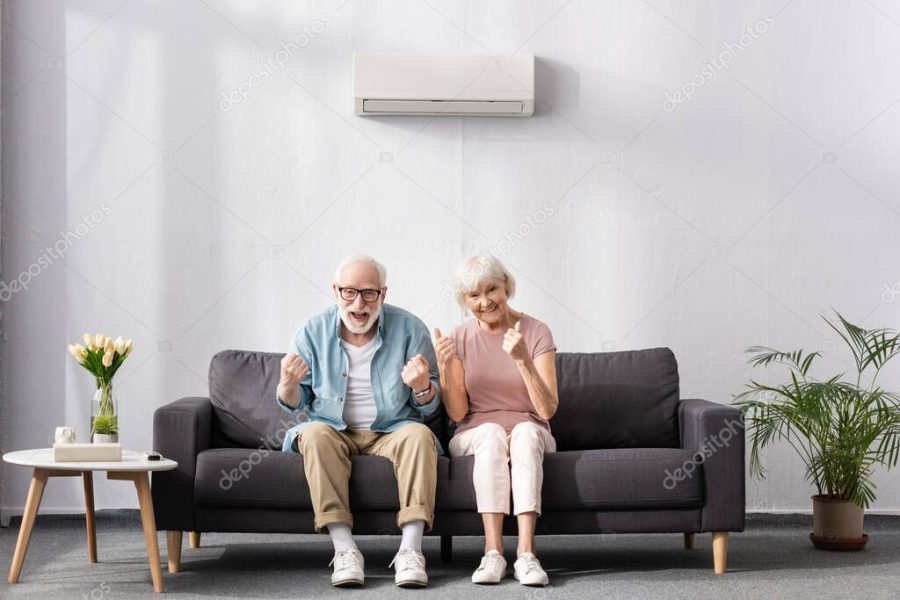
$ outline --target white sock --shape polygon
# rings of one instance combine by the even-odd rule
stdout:
[[[340,550],[357,549],[357,546],[353,538],[350,527],[343,523],[333,523],[326,526],[333,543],[335,552],[339,552]]]
[[[414,520],[404,524],[402,528],[402,537],[400,549],[408,549],[421,552],[422,540],[425,524],[425,520]]]

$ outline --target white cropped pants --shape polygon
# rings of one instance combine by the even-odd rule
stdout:
[[[516,425],[509,434],[498,424],[486,423],[459,433],[450,440],[449,449],[451,456],[474,455],[473,479],[478,513],[498,513],[509,514],[510,488],[511,490],[515,515],[530,512],[541,513],[541,492],[543,480],[543,453],[556,451],[556,443],[549,431],[531,422],[524,422]]]

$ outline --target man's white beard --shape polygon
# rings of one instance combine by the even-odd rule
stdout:
[[[380,314],[382,305],[380,302],[377,307],[370,312],[368,320],[362,326],[355,324],[349,314],[351,312],[359,312],[357,311],[352,311],[350,307],[339,307],[340,317],[346,328],[353,334],[361,335],[368,332],[377,320]]]

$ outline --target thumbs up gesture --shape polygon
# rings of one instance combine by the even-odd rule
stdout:
[[[456,352],[455,346],[452,340],[448,337],[443,336],[439,328],[435,328],[434,333],[435,341],[434,345],[439,367],[442,371],[447,367],[452,360],[458,358]]]
[[[512,358],[517,361],[527,360],[530,356],[520,329],[520,321],[517,321],[513,328],[508,329],[504,335],[502,347],[505,352]]]

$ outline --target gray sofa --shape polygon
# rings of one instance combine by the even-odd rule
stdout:
[[[558,353],[559,410],[550,423],[559,451],[544,457],[543,513],[538,523],[538,534],[683,533],[685,548],[693,548],[696,533],[711,532],[715,572],[725,573],[728,533],[743,531],[745,519],[744,434],[742,417],[735,408],[698,399],[680,399],[677,361],[668,348],[602,353]],[[258,532],[309,533],[314,532],[310,496],[300,455],[280,452],[283,434],[297,419],[279,408],[274,399],[282,354],[228,349],[213,356],[209,370],[209,397],[186,397],[158,409],[154,416],[154,449],[179,463],[177,470],[152,474],[152,492],[158,529],[168,531],[170,572],[179,570],[183,530],[192,532],[191,545],[198,545],[200,532]],[[436,513],[432,535],[441,535],[441,559],[450,561],[453,535],[482,535],[472,481],[473,458],[439,456]],[[400,533],[395,524],[399,496],[390,462],[380,457],[353,457],[350,496],[357,534]],[[446,448],[454,427],[441,409],[427,422]],[[515,519],[507,518],[508,533],[515,533]]]

